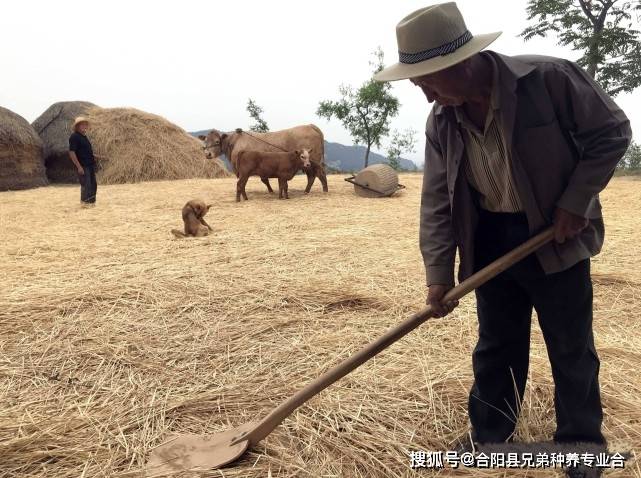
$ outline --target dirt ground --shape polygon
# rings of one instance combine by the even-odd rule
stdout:
[[[408,173],[400,179],[408,188],[390,199],[359,198],[341,176],[330,176],[328,195],[316,183],[310,195],[303,196],[304,178],[294,178],[288,202],[269,195],[256,177],[248,185],[249,202],[236,204],[234,178],[99,186],[97,207],[80,209],[78,187],[51,187],[0,194],[0,477],[139,477],[150,451],[172,432],[214,433],[261,417],[319,374],[424,305],[424,269],[417,244],[421,175]],[[561,476],[559,471],[410,470],[410,450],[443,451],[467,428],[466,407],[476,326],[473,297],[467,297],[449,318],[429,322],[303,406],[238,463],[223,470],[194,476],[354,477],[433,476]],[[592,261],[595,290],[595,338],[601,359],[601,387],[605,413],[604,432],[613,451],[641,452],[641,180],[618,177],[602,195],[606,225],[605,250]],[[549,440],[554,430],[553,386],[542,337],[535,324],[528,387],[518,427],[520,439]],[[204,239],[174,239],[169,229],[181,226],[180,209],[187,200],[198,197],[215,204],[206,218],[215,231]],[[625,469],[606,476],[641,478],[641,466],[632,459]]]

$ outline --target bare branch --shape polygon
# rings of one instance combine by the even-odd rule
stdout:
[[[603,28],[608,12],[616,0],[606,0],[600,13],[597,21],[598,23],[597,28],[598,26],[598,32],[600,32]]]
[[[588,0],[578,0],[581,7],[583,11],[590,20],[594,26],[596,23],[596,19],[592,13],[589,7],[590,1]]]

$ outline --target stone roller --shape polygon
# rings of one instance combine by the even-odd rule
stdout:
[[[406,187],[399,184],[397,172],[387,164],[374,164],[362,170],[354,176],[344,179],[354,185],[354,189],[356,194],[362,197],[388,197],[392,195],[397,191]]]

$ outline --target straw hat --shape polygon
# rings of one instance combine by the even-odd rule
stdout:
[[[468,30],[455,2],[427,6],[410,14],[400,21],[396,27],[397,40],[399,53],[399,62],[382,70],[373,77],[379,81],[393,81],[415,77],[433,73],[454,65],[472,56],[485,48],[500,36],[501,32],[473,35]]]
[[[72,129],[75,130],[76,128],[79,124],[84,122],[89,123],[89,119],[83,116],[80,116],[75,118]]]

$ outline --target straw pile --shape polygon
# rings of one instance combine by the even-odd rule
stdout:
[[[201,142],[179,127],[159,116],[130,108],[116,108],[104,109],[96,107],[86,111],[91,126],[89,135],[101,170],[98,176],[98,181],[103,184],[115,184],[157,180],[164,180],[225,177],[230,175],[219,159],[207,159],[203,151]]]
[[[17,114],[0,106],[0,191],[23,189],[47,185],[42,153],[42,143],[36,132],[26,120]]]
[[[302,386],[424,305],[424,272],[416,241],[421,175],[401,175],[407,190],[392,198],[375,201],[354,196],[353,187],[338,176],[330,176],[330,194],[302,194],[306,178],[295,177],[290,201],[275,200],[255,177],[247,184],[253,201],[235,204],[235,179],[105,186],[96,209],[78,209],[75,187],[2,193],[2,222],[13,227],[0,229],[4,271],[0,283],[0,477],[138,477],[150,450],[173,432],[214,433],[261,417]],[[241,461],[221,471],[191,476],[242,477],[377,477],[436,476],[436,472],[409,470],[409,450],[447,450],[450,441],[466,430],[466,406],[476,328],[473,297],[467,297],[448,319],[432,320],[304,405]],[[612,450],[640,452],[641,436],[641,312],[641,215],[628,213],[641,210],[641,182],[616,177],[603,195],[608,232],[605,250],[595,260],[595,337],[602,361],[601,380],[605,414],[604,431]],[[518,431],[521,439],[544,440],[554,431],[553,386],[541,334],[535,325],[528,390]],[[215,233],[203,239],[173,240],[169,229],[181,226],[180,207],[192,196],[217,204],[206,217]],[[550,471],[446,471],[437,476],[536,477],[561,476]],[[641,477],[637,461],[609,477]],[[24,223],[17,219],[34,210],[47,210]]]
[[[68,153],[69,146],[68,141],[71,131],[71,127],[75,118],[85,114],[89,108],[96,106],[92,103],[83,101],[67,101],[54,103],[31,124],[42,140],[44,149],[44,154],[47,176],[51,182],[66,183],[76,183],[78,179],[77,172],[70,159]]]
[[[102,184],[132,183],[142,181],[224,177],[229,175],[220,159],[206,159],[201,143],[179,127],[156,115],[129,108],[118,108],[104,109],[87,102],[57,102],[32,123],[44,141],[47,173],[52,182],[77,183],[77,174],[68,155],[68,142],[74,118],[80,115],[87,116],[91,123],[89,135],[99,167],[98,182]]]

